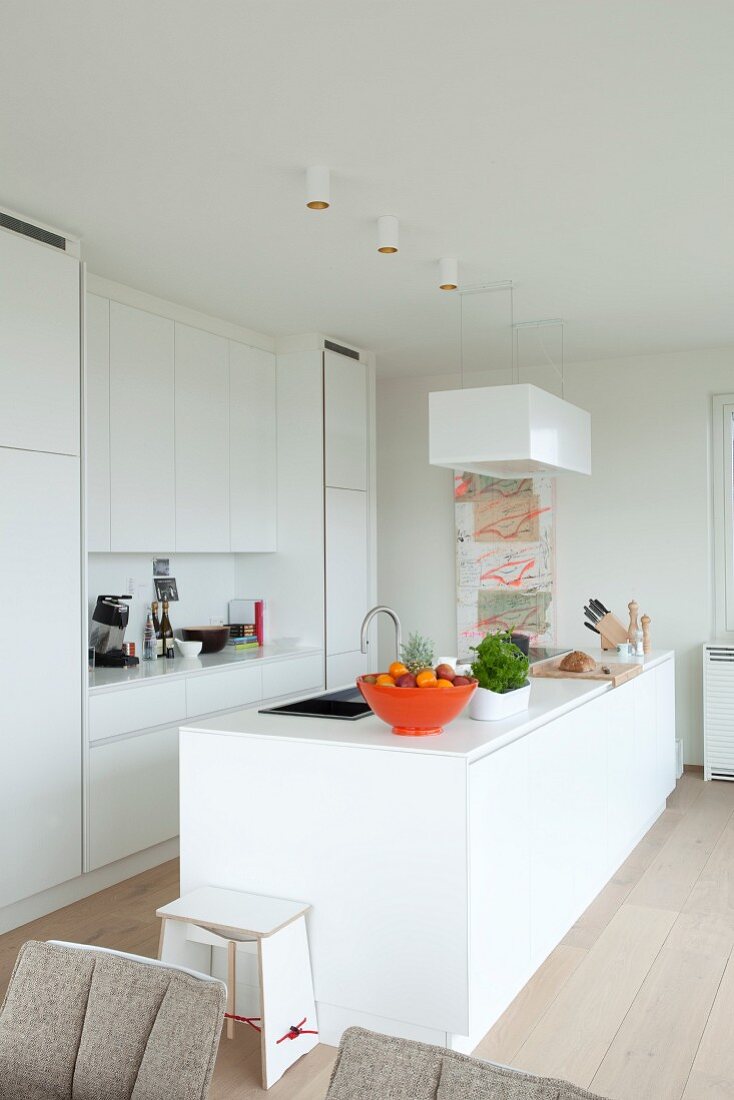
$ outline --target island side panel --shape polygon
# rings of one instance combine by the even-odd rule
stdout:
[[[321,1040],[337,1043],[339,1026],[379,1016],[382,1030],[398,1034],[416,1034],[416,1028],[444,1034],[468,1032],[467,770],[464,759],[245,736],[233,736],[181,730],[181,892],[206,884],[307,901],[313,906],[308,922],[316,998],[329,1029]]]
[[[469,766],[470,996],[470,1037],[450,1036],[449,1044],[468,1053],[490,1028],[663,811],[666,797],[674,787],[674,661],[670,658],[632,680],[549,723]]]

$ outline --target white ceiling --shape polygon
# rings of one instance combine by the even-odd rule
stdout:
[[[436,260],[457,255],[465,283],[515,279],[515,318],[564,317],[566,361],[734,343],[734,187],[734,4],[729,0],[303,0],[297,3],[220,0],[4,0],[0,52],[0,204],[80,234],[90,271],[274,335],[319,330],[376,351],[384,373],[446,371],[458,362],[458,296],[436,290]],[[303,168],[312,162],[331,165],[333,206],[322,214],[305,209]],[[401,251],[391,258],[375,252],[374,218],[392,212],[401,219]]]

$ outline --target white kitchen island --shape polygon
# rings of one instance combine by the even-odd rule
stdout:
[[[483,724],[461,717],[439,737],[399,738],[375,716],[351,722],[240,711],[181,729],[181,892],[206,884],[310,902],[309,932],[321,1041],[337,1044],[344,1027],[354,1024],[469,1051],[478,1042],[660,814],[675,783],[674,659],[671,652],[655,652],[646,657],[642,674],[616,689],[600,682],[534,679],[530,711],[507,721]]]

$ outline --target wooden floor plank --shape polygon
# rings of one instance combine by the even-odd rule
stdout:
[[[511,1064],[528,1071],[563,1078],[583,1086],[590,1083],[678,916],[675,912],[625,904],[614,916],[605,930],[565,984],[555,1000],[519,1051]]]
[[[699,915],[684,920],[661,950],[591,1083],[591,1089],[610,1097],[634,1097],[638,1100],[678,1100],[683,1092],[729,958],[732,942],[724,935],[719,921],[715,917],[708,926],[708,918]],[[691,937],[688,925],[692,918],[696,921],[695,937]]]
[[[570,976],[588,953],[582,949],[561,944],[553,951],[478,1046],[473,1053],[478,1057],[504,1064],[512,1064],[518,1052],[544,1013],[556,998]]]
[[[683,1095],[683,1100],[721,1100],[734,1097],[734,961],[730,957],[690,1073]]]
[[[675,789],[667,800],[667,807],[671,809],[686,812],[704,791],[705,786],[701,773],[684,773],[682,777],[677,781]]]
[[[734,930],[734,819],[730,819],[720,836],[690,893],[684,908],[684,912],[691,912],[717,914],[727,921]]]
[[[683,816],[675,829],[629,895],[629,903],[636,905],[647,905],[664,909],[682,910],[696,882],[734,810],[734,785],[726,783],[710,783],[704,797],[697,798]]]

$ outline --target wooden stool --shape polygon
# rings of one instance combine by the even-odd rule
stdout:
[[[263,1088],[269,1089],[289,1067],[318,1043],[316,1017],[305,916],[310,906],[304,903],[210,887],[201,887],[158,909],[157,914],[162,920],[158,959],[209,974],[226,963],[227,1004],[227,1038],[233,1038],[235,1021],[249,1025],[260,1033]],[[238,996],[237,992],[238,963],[246,975],[239,992],[244,1015],[237,1015]],[[253,1008],[260,1015],[249,1015]],[[217,958],[215,948],[222,949]]]

